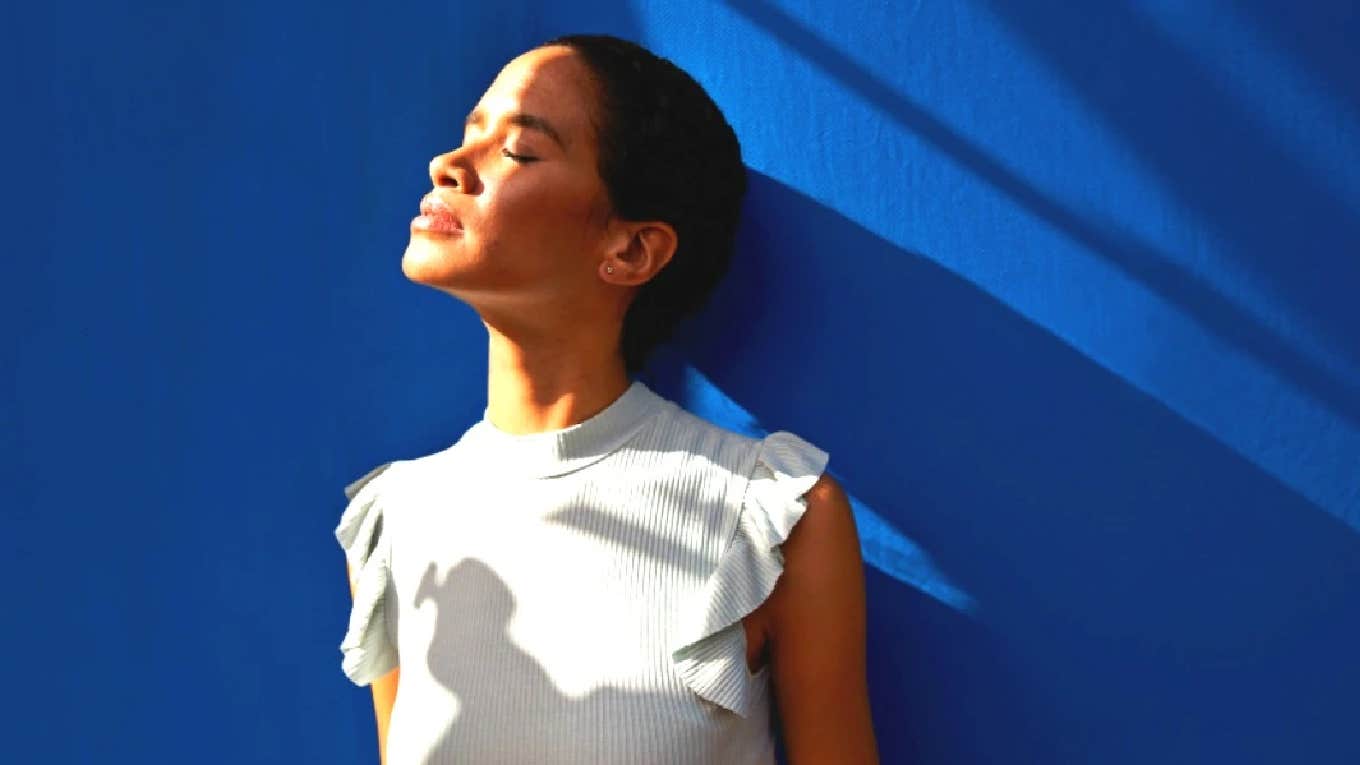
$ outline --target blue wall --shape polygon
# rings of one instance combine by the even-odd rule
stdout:
[[[338,644],[349,608],[342,557],[332,538],[345,484],[375,463],[447,446],[484,406],[484,333],[467,308],[404,281],[398,264],[429,156],[458,142],[461,118],[505,59],[567,30],[609,31],[642,41],[696,74],[726,111],[741,137],[753,180],[740,262],[713,302],[648,374],[664,392],[733,427],[795,430],[824,448],[856,503],[869,564],[871,685],[884,762],[1360,762],[1360,74],[1360,18],[1353,3],[1116,6],[983,0],[954,3],[594,3],[570,11],[519,3],[377,9],[370,3],[144,3],[136,10],[59,2],[6,10],[0,40],[7,96],[3,355],[9,386],[0,437],[5,503],[3,655],[10,657],[7,760],[41,762],[370,762],[375,747],[370,698],[340,675]]]

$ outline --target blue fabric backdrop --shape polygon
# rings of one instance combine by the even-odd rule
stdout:
[[[60,1],[9,6],[0,25],[5,101],[4,359],[8,397],[0,416],[7,626],[0,632],[12,701],[4,759],[16,762],[371,762],[376,748],[370,698],[340,675],[338,646],[349,607],[343,560],[332,538],[345,484],[378,462],[435,451],[456,438],[484,406],[484,333],[466,307],[404,281],[398,265],[429,157],[458,143],[461,119],[505,59],[542,40],[568,31],[607,31],[639,40],[693,72],[723,106],[741,137],[753,180],[740,263],[714,300],[648,373],[661,391],[736,429],[796,431],[831,453],[831,467],[854,496],[868,563],[872,695],[884,762],[1360,763],[1360,74],[1360,22],[1354,2],[1082,4],[987,0],[946,3],[589,2],[576,4],[168,3],[106,4]]]

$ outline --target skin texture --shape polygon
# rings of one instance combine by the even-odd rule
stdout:
[[[865,595],[859,540],[847,496],[833,477],[824,474],[804,497],[808,507],[782,547],[786,565],[771,596],[764,605],[775,698],[781,720],[786,754],[791,765],[810,763],[878,763],[876,741],[872,725],[866,676]]]
[[[624,314],[635,292],[667,264],[676,251],[677,232],[665,221],[625,221],[614,216],[598,169],[593,117],[599,95],[588,69],[569,48],[554,46],[529,51],[507,64],[477,104],[460,146],[430,161],[432,192],[459,218],[460,232],[432,233],[415,222],[401,268],[410,281],[444,291],[472,307],[488,330],[488,420],[507,433],[527,433],[568,427],[598,413],[624,393],[630,383],[619,347]],[[807,511],[783,547],[786,567],[769,599],[743,622],[751,671],[769,662],[790,763],[877,763],[865,674],[865,615],[863,573],[856,530],[845,493],[825,474],[806,495]],[[399,670],[372,685],[382,750],[399,682]],[[546,120],[561,141],[523,124],[522,113]]]
[[[460,235],[437,236],[414,229],[401,266],[410,280],[450,293],[474,309],[487,327],[489,341],[488,418],[500,429],[516,434],[562,428],[598,413],[626,390],[629,382],[618,346],[624,314],[637,288],[664,267],[675,251],[676,235],[670,224],[658,221],[625,221],[613,216],[599,172],[591,110],[598,96],[588,70],[568,48],[552,47],[533,50],[507,64],[474,109],[482,118],[465,132],[462,146],[435,158],[429,166],[435,193],[445,200],[464,224]],[[511,114],[529,113],[549,121],[563,140],[563,147],[540,132],[512,124]],[[537,159],[526,164],[505,156],[505,151]]]

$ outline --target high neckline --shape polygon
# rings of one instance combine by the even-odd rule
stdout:
[[[634,381],[627,390],[604,409],[586,420],[561,429],[515,435],[498,428],[489,421],[489,409],[484,410],[482,419],[473,426],[464,440],[482,463],[495,472],[534,477],[553,477],[578,470],[614,452],[634,436],[651,416],[667,402],[640,381]]]

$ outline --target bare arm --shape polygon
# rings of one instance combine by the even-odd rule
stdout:
[[[866,673],[866,622],[863,571],[858,537],[847,496],[834,479],[824,474],[805,496],[808,508],[782,547],[786,565],[771,597],[771,664],[786,753],[791,764],[816,763],[877,764],[878,757],[870,710]]]
[[[386,740],[390,717],[397,691],[400,671],[399,667],[371,683],[371,687],[377,724],[377,736],[381,763],[385,765]],[[355,582],[352,570],[347,562],[347,569],[352,598],[355,590]]]

